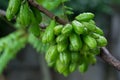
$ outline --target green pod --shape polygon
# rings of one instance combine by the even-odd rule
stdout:
[[[82,22],[83,25],[90,31],[95,31],[96,27],[96,25],[89,22]]]
[[[80,52],[90,51],[88,50],[90,50],[89,46],[83,43],[83,44],[82,48]]]
[[[89,52],[95,55],[98,55],[100,53],[100,49],[101,48],[97,47],[96,48],[89,50]]]
[[[54,33],[55,35],[59,35],[61,33],[63,26],[64,25],[58,25],[54,27]]]
[[[69,49],[70,51],[74,51],[74,49],[72,45],[73,44],[69,44]]]
[[[65,35],[69,36],[72,31],[72,29],[73,29],[71,24],[66,24],[62,30],[61,33]]]
[[[40,35],[40,29],[38,24],[33,24],[35,25],[31,25],[29,28],[29,31],[34,35],[37,37],[41,36]]]
[[[84,31],[82,35],[84,36],[89,34],[90,32],[85,26]]]
[[[79,53],[77,52],[72,52],[71,55],[71,63],[77,63],[79,61],[80,57]]]
[[[62,73],[66,78],[69,74],[70,74],[70,72],[68,68]]]
[[[82,42],[80,36],[76,34],[75,35],[74,33],[70,35],[69,40],[70,38],[70,43],[73,49],[73,51],[79,51],[80,50],[82,46]]]
[[[83,73],[87,71],[89,65],[88,64],[84,62],[83,64],[82,64],[78,67],[80,72]]]
[[[64,42],[61,42],[57,44],[57,48],[58,52],[62,52],[66,50],[68,46],[68,42],[66,41],[62,41]]]
[[[100,35],[101,34],[94,33],[92,33],[89,35],[96,39],[98,39]]]
[[[93,64],[96,64],[97,61],[95,55],[91,54],[93,55],[89,54],[91,55],[88,56],[89,64],[95,65]]]
[[[84,25],[76,20],[74,20],[73,22],[72,20],[72,25],[74,29],[74,30],[78,35],[83,34],[84,30]]]
[[[96,27],[94,32],[103,36],[104,34],[104,32],[98,27]]]
[[[68,64],[63,64],[60,59],[57,59],[56,64],[56,66],[55,66],[58,72],[61,73],[65,72],[68,68]]]
[[[43,35],[42,40],[43,43],[48,43],[53,41],[55,37],[54,32],[53,30],[56,24],[55,20],[52,20],[46,29]]]
[[[71,59],[70,53],[66,51],[63,52],[59,54],[60,61],[64,64],[69,64]]]
[[[14,18],[15,15],[19,10],[21,2],[21,0],[9,0],[8,9],[7,7],[6,13],[6,17],[9,21],[13,18]]]
[[[41,37],[42,37],[42,41],[43,43],[47,43],[47,35],[44,33],[46,32],[44,32]]]
[[[71,63],[69,66],[69,70],[70,72],[74,72],[78,66],[78,64],[76,63]]]
[[[63,41],[67,40],[67,36],[62,34],[60,35],[58,35],[56,39],[56,42],[59,43]]]
[[[31,16],[31,11],[29,7],[27,0],[26,2],[21,5],[19,14],[17,18],[17,22],[22,26],[26,27],[30,25],[31,23],[31,19],[30,14]]]
[[[93,20],[91,20],[88,22],[95,25],[95,21]]]
[[[75,17],[76,20],[81,21],[88,21],[94,18],[94,14],[89,12],[85,13],[83,13],[78,15],[78,16]]]
[[[105,37],[101,36],[100,35],[98,39],[96,39],[97,43],[97,44],[99,47],[103,47],[107,45],[107,41]]]
[[[89,45],[87,46],[91,49],[93,49],[97,47],[97,43],[95,39],[88,35],[83,37],[83,41],[84,41],[86,45]]]
[[[57,50],[57,46],[55,45],[51,45],[53,46],[50,46],[46,53],[45,58],[49,66],[53,66],[54,65],[56,61],[59,56],[59,54]]]
[[[42,17],[41,13],[37,8],[33,7],[30,8],[32,9],[35,19],[35,22],[36,20],[38,24],[39,23],[42,21]]]

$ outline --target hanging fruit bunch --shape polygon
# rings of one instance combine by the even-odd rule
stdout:
[[[90,64],[95,64],[96,62],[96,54],[97,56],[100,52],[100,47],[103,47],[107,45],[107,41],[105,37],[103,36],[104,34],[102,30],[98,27],[96,25],[94,21],[93,22],[94,14],[90,13],[83,13],[75,17],[75,21],[74,19],[71,23],[68,23],[64,25],[59,24],[57,25],[55,21],[56,20],[52,20],[49,25],[46,29],[42,38],[42,42],[45,43],[49,43],[51,44],[45,55],[45,58],[47,62],[50,67],[54,67],[58,72],[66,76],[77,69],[81,70],[79,71],[81,72],[85,72]]]
[[[0,66],[0,73],[6,65],[13,57],[17,52],[19,50],[24,47],[27,42],[28,42],[33,45],[33,46],[38,52],[42,52],[46,53],[45,56],[46,61],[48,64],[48,66],[52,67],[57,71],[62,74],[66,76],[71,73],[77,69],[79,69],[80,72],[84,72],[88,70],[89,65],[92,65],[96,63],[96,54],[97,56],[100,52],[100,48],[105,46],[107,45],[107,41],[102,30],[98,27],[96,25],[93,19],[94,19],[94,14],[89,12],[80,14],[74,18],[76,19],[73,21],[64,25],[60,24],[57,23],[55,19],[52,19],[50,23],[46,28],[47,29],[43,29],[39,27],[39,23],[42,21],[42,17],[40,11],[34,7],[29,4],[27,0],[9,0],[9,4],[7,9],[6,12],[6,17],[10,22],[14,17],[16,20],[16,25],[15,25],[18,30],[17,32],[13,33],[14,34],[13,37],[9,36],[0,40],[0,54],[3,50],[4,52],[1,57],[1,54],[0,57],[0,65],[3,65],[2,67]],[[6,45],[8,44],[6,43],[10,41],[12,44],[16,45],[11,48],[10,47],[10,46],[5,46],[9,48],[3,48],[4,44]],[[14,53],[12,54],[8,54],[8,52]],[[7,61],[3,64],[3,62],[2,61]],[[55,8],[53,7],[53,5],[51,9]],[[15,52],[14,49],[14,48],[16,48]],[[6,40],[6,42],[3,41]],[[36,0],[38,1],[40,0]],[[57,0],[59,1],[61,0]],[[65,1],[67,0],[63,0]]]

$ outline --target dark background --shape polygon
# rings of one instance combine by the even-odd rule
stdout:
[[[76,71],[68,76],[69,77],[65,77],[56,72],[52,69],[47,66],[45,61],[44,59],[44,55],[36,52],[34,48],[30,45],[28,44],[25,49],[21,50],[17,55],[15,59],[11,60],[7,67],[5,69],[3,73],[4,74],[0,76],[0,80],[120,80],[120,72],[116,70],[112,67],[107,64],[102,60],[99,58],[97,58],[98,60],[96,65],[90,67],[86,73],[84,74],[82,74],[77,71]],[[108,40],[108,45],[107,47],[110,51],[116,58],[120,60],[120,0],[73,0],[68,1],[70,2],[64,3],[68,6],[73,8],[74,13],[75,14],[68,17],[71,19],[72,19],[77,15],[80,13],[85,12],[93,12],[96,16],[95,15],[95,20],[97,24],[105,33],[105,35]],[[0,19],[0,37],[2,37],[9,34],[9,33],[14,31],[15,29],[11,27],[7,21],[5,21],[1,16]],[[8,0],[0,0],[0,9],[6,10],[8,4]]]

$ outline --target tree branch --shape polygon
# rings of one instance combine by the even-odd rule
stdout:
[[[101,49],[100,55],[98,55],[99,57],[112,66],[116,69],[120,71],[120,61],[116,59],[116,58],[112,56],[110,52],[104,47],[102,48]],[[62,24],[66,24],[67,22],[54,15],[54,14],[49,11],[41,6],[42,5],[37,4],[34,0],[28,0],[31,5],[35,7],[40,11],[52,19],[55,18],[58,23]]]
[[[115,68],[120,71],[120,61],[118,60],[113,56],[111,54],[105,47],[102,47],[101,50],[100,55],[97,55],[104,60],[106,62],[111,65]]]
[[[66,24],[67,22],[61,19],[57,16],[56,16],[46,9],[40,5],[38,4],[33,0],[28,0],[31,5],[35,7],[43,13],[52,19],[56,18],[54,19],[61,24]]]

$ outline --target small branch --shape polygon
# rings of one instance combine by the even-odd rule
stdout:
[[[28,0],[31,5],[35,7],[43,13],[52,19],[54,19],[55,18],[57,22],[59,22],[61,24],[66,24],[67,22],[61,19],[57,16],[56,16],[46,9],[40,5],[38,4],[33,0]]]
[[[120,61],[116,59],[116,58],[112,56],[110,52],[104,47],[102,49],[101,47],[101,52],[99,56],[101,58],[106,62],[113,66],[115,68],[120,71]]]
[[[110,52],[104,47],[100,49],[102,50],[101,51],[99,57],[109,64],[115,68],[120,71],[120,61],[116,59],[116,58],[112,56]],[[43,13],[45,14],[52,19],[55,17],[56,21],[61,24],[66,24],[67,22],[54,15],[54,14],[50,12],[46,9],[42,7],[42,6],[38,4],[33,0],[28,0],[31,5],[35,7]]]

